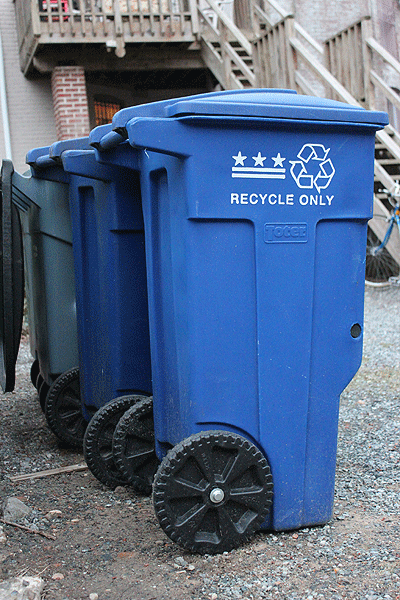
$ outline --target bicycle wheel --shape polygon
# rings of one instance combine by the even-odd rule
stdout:
[[[397,262],[392,257],[386,248],[378,249],[381,243],[381,242],[371,229],[368,227],[366,261],[366,268],[365,281],[367,285],[378,287],[384,287],[390,285],[390,278],[397,278],[400,274],[400,268]]]

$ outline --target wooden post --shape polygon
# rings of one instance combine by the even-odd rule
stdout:
[[[249,0],[250,6],[250,21],[251,31],[258,37],[259,37],[261,33],[260,26],[260,20],[257,15],[255,7],[256,3],[256,0]]]
[[[81,35],[84,36],[86,35],[85,16],[85,8],[83,0],[79,0],[79,7],[80,19]]]
[[[223,66],[224,90],[232,89],[230,76],[231,74],[231,60],[229,55],[226,49],[227,44],[229,43],[228,38],[228,30],[224,23],[220,19],[218,25],[219,26],[220,34],[221,54]]]
[[[40,23],[38,11],[38,5],[37,0],[31,0],[30,5],[30,15],[32,22],[33,35],[36,36],[40,35],[41,31],[40,30]],[[30,19],[26,19],[26,3],[21,0],[20,5],[21,8],[24,12],[24,24],[28,23]]]
[[[262,58],[260,54],[260,47],[262,43],[262,38],[258,37],[252,43],[253,52],[252,57],[253,55],[253,62],[255,77],[255,85],[258,89],[266,86],[263,80]]]
[[[369,109],[375,109],[375,99],[374,88],[372,83],[370,74],[371,70],[372,52],[367,44],[367,39],[372,37],[372,24],[370,18],[367,18],[362,21],[361,26],[362,50],[363,66],[362,64],[364,79],[364,88],[365,106]]]
[[[337,77],[337,63],[335,51],[335,42],[331,39],[325,42],[324,47],[324,66],[331,72],[334,77]],[[335,94],[332,94],[334,100],[336,100]],[[326,90],[326,85],[325,88]]]
[[[296,58],[294,50],[291,45],[290,41],[295,35],[295,24],[293,16],[288,16],[283,22],[285,37],[285,47],[286,61],[287,77],[288,87],[291,89],[295,89],[295,74],[296,68],[295,64]]]
[[[198,8],[198,4],[197,0],[189,0],[190,11],[191,15],[191,19],[192,33],[197,36],[199,33],[199,29]]]
[[[124,57],[126,53],[125,46],[123,31],[123,27],[122,20],[119,3],[119,0],[114,0],[113,5],[114,10],[115,28],[115,38],[117,45],[115,51],[116,56],[120,58]]]

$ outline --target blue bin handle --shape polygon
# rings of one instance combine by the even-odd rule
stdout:
[[[102,150],[110,150],[122,143],[126,140],[125,136],[115,131],[112,131],[102,137],[100,142],[97,147]],[[96,147],[95,143],[91,144]]]
[[[48,155],[44,155],[37,158],[36,161],[33,166],[36,168],[41,169],[46,169],[50,167],[54,167],[58,165],[57,164],[56,161],[47,154]]]
[[[190,142],[179,120],[164,118],[145,118],[137,117],[129,121],[126,125],[126,129],[129,142],[133,147],[159,152],[170,155],[184,157],[190,156],[193,152],[189,149]]]

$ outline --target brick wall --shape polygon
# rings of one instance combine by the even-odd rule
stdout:
[[[376,23],[375,34],[381,43],[395,58],[399,59],[398,46],[398,40],[400,20],[400,10],[398,0],[375,0],[376,4]]]
[[[343,0],[294,0],[294,11],[296,20],[318,41],[323,42],[328,38],[354,23],[362,17],[371,14],[369,0],[359,0],[355,1]]]
[[[53,70],[51,82],[57,138],[61,140],[72,138],[87,136],[90,130],[88,104],[84,68],[79,66],[58,66]]]

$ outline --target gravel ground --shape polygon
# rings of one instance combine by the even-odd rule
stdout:
[[[21,575],[41,576],[45,583],[43,598],[51,600],[197,600],[266,599],[299,600],[352,598],[361,600],[400,599],[400,543],[399,539],[400,485],[399,447],[400,437],[400,371],[398,365],[400,326],[400,287],[385,290],[367,289],[363,364],[358,374],[342,395],[340,418],[334,517],[326,526],[278,534],[258,533],[248,545],[228,554],[200,557],[181,550],[164,535],[155,518],[150,500],[123,488],[109,491],[87,471],[77,472],[12,483],[8,476],[81,463],[82,455],[59,445],[47,427],[36,394],[29,381],[30,358],[26,335],[21,346],[17,376],[18,386],[14,393],[2,396],[0,455],[3,467],[0,488],[1,498],[17,497],[33,511],[18,523],[51,535],[54,540],[4,524],[0,535],[0,580],[6,580]]]

